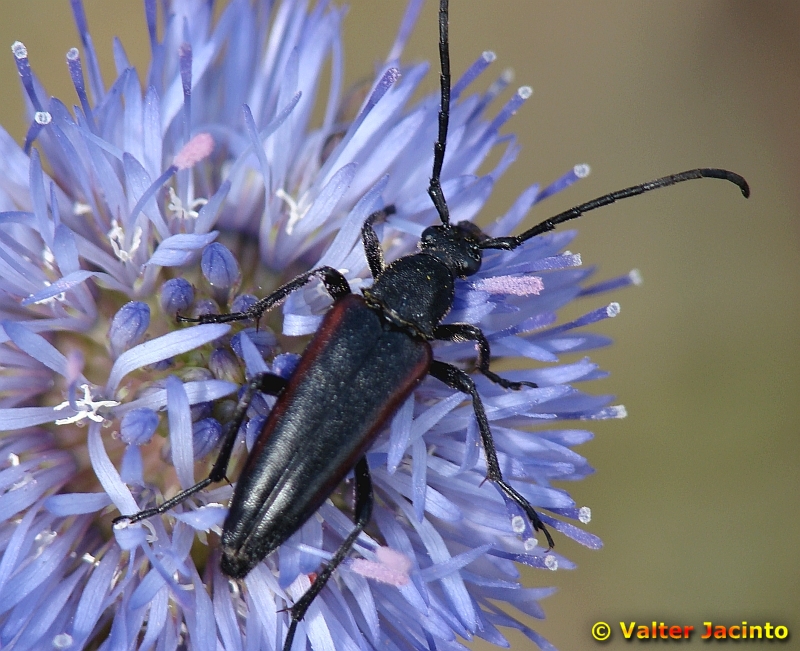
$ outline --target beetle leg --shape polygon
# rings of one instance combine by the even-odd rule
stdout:
[[[178,315],[176,319],[180,322],[202,323],[224,323],[233,321],[248,320],[258,321],[264,313],[282,301],[290,294],[306,285],[312,278],[317,277],[322,281],[328,294],[335,301],[351,293],[350,286],[342,273],[330,266],[323,266],[301,274],[279,288],[268,296],[261,299],[244,311],[226,314],[207,314],[194,318]]]
[[[472,379],[467,373],[456,367],[434,359],[431,365],[429,373],[450,387],[467,394],[472,397],[474,411],[481,436],[486,457],[487,473],[486,478],[496,484],[501,491],[525,512],[534,530],[542,531],[548,542],[550,548],[554,547],[554,542],[549,532],[532,506],[524,497],[503,479],[487,417],[480,397]]]
[[[434,330],[434,339],[458,343],[469,341],[475,341],[478,347],[478,370],[491,381],[504,388],[517,390],[524,386],[535,388],[539,386],[532,382],[524,381],[517,382],[505,379],[489,370],[491,352],[489,343],[483,332],[474,325],[463,323],[438,325]]]
[[[355,527],[340,546],[327,564],[318,574],[310,587],[290,609],[291,621],[283,647],[283,651],[290,651],[298,622],[302,620],[311,604],[330,578],[335,570],[347,556],[356,540],[371,519],[373,504],[373,490],[368,465],[365,457],[361,457],[355,466],[354,472],[355,478]]]
[[[224,441],[217,459],[210,473],[209,478],[213,483],[226,478],[226,471],[237,435],[256,392],[260,392],[277,397],[285,388],[289,381],[284,378],[270,372],[262,372],[253,376],[246,386],[238,403],[227,429]]]
[[[131,515],[121,515],[113,520],[114,524],[124,521],[132,524],[159,514],[163,514],[186,500],[209,485],[220,481],[224,479],[238,432],[244,420],[246,412],[252,401],[254,394],[258,391],[276,396],[282,392],[288,381],[280,376],[267,372],[257,374],[251,379],[238,403],[231,422],[227,425],[220,451],[208,477],[164,502],[159,506],[143,510]]]
[[[373,223],[395,213],[396,209],[394,205],[389,205],[383,209],[373,212],[364,222],[361,233],[364,250],[373,278],[377,278],[384,270],[384,264],[383,253],[378,239],[373,227]]]

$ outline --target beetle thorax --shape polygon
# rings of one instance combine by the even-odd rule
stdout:
[[[398,326],[426,339],[433,339],[433,331],[450,310],[454,299],[454,278],[452,272],[441,261],[430,255],[418,253],[400,258],[384,269],[371,288],[364,290],[363,294],[370,305],[380,311],[386,319]]]

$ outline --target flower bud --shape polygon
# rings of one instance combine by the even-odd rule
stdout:
[[[208,455],[212,451],[219,441],[222,435],[222,426],[215,418],[206,418],[193,423],[193,439],[194,457],[196,461]]]
[[[142,445],[149,442],[159,423],[159,417],[152,409],[144,408],[130,410],[122,416],[120,427],[120,437],[127,445]]]
[[[191,284],[186,280],[182,278],[173,278],[162,284],[160,295],[160,304],[164,312],[172,318],[178,313],[184,313],[189,309],[194,301],[194,290]]]
[[[217,242],[213,242],[204,248],[201,259],[201,271],[213,290],[214,296],[220,303],[226,304],[231,291],[237,288],[241,280],[240,269],[236,259],[227,247]]]
[[[149,325],[150,319],[150,310],[147,304],[137,301],[132,301],[122,306],[114,316],[108,334],[113,357],[116,358],[121,354],[141,341]]]

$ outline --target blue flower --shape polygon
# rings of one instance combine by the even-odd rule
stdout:
[[[157,2],[144,1],[153,54],[143,88],[120,43],[115,43],[116,80],[105,86],[80,2],[72,2],[82,48],[69,50],[66,61],[80,104],[72,110],[46,94],[32,73],[23,43],[11,47],[27,98],[31,125],[22,149],[0,128],[0,438],[0,646],[23,650],[44,648],[279,649],[289,624],[285,608],[300,596],[352,528],[350,491],[342,487],[291,539],[238,583],[219,570],[218,536],[232,487],[217,485],[144,525],[111,527],[112,518],[157,504],[206,475],[244,379],[266,369],[288,378],[298,362],[287,337],[313,333],[330,302],[316,283],[290,296],[272,329],[211,324],[178,328],[174,317],[241,310],[301,269],[328,264],[341,270],[356,290],[371,282],[359,232],[369,213],[391,204],[397,211],[376,228],[388,261],[413,250],[424,227],[438,219],[426,191],[437,124],[438,94],[410,103],[429,66],[402,64],[399,59],[422,2],[411,0],[395,43],[355,112],[342,92],[341,8],[286,0],[279,5],[232,0],[215,22],[209,3],[169,2],[161,41],[157,37]],[[496,604],[504,603],[541,618],[540,600],[552,590],[522,586],[516,563],[552,570],[573,565],[538,542],[521,512],[484,479],[485,464],[471,405],[464,396],[429,378],[398,410],[367,455],[377,496],[372,525],[301,622],[295,641],[315,648],[458,649],[473,636],[506,645],[499,627],[516,627],[545,650],[551,645]],[[634,274],[589,287],[579,256],[563,251],[575,234],[566,231],[535,238],[512,252],[486,252],[481,272],[459,283],[450,322],[472,322],[486,333],[495,355],[535,359],[536,369],[505,374],[539,386],[510,392],[477,376],[505,477],[536,507],[547,525],[592,548],[600,540],[567,521],[589,522],[589,514],[551,481],[581,479],[592,470],[572,448],[592,435],[556,422],[624,417],[608,396],[589,396],[572,385],[604,375],[588,358],[562,363],[559,356],[608,344],[580,328],[619,311],[613,302],[556,326],[556,310],[576,299],[636,282]],[[481,96],[466,91],[495,58],[484,52],[453,87],[449,142],[442,180],[454,222],[474,219],[517,152],[516,142],[498,131],[531,93],[523,86],[493,118],[485,110],[509,83],[503,76]],[[530,186],[487,233],[500,237],[515,229],[533,205],[586,175],[587,167],[579,166],[545,189]],[[273,399],[259,396],[252,404],[236,457],[250,449]],[[475,361],[471,343],[436,346],[437,358],[462,365]],[[476,172],[496,147],[504,148],[498,164],[485,176]],[[330,94],[318,99],[326,61],[330,61]],[[317,100],[325,107],[319,125],[311,117]]]

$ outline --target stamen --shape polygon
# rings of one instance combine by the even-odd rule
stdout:
[[[92,214],[92,209],[89,204],[78,201],[73,203],[73,216],[86,216]]]
[[[70,401],[65,401],[52,408],[57,411],[69,407],[73,409],[77,409],[78,413],[63,419],[59,419],[54,421],[56,425],[70,424],[79,422],[87,418],[95,422],[101,423],[106,419],[97,412],[104,408],[109,409],[117,406],[121,403],[111,400],[103,400],[97,401],[93,400],[90,387],[87,383],[81,386],[84,392],[84,397],[76,401],[75,406],[70,405]]]
[[[107,234],[115,255],[121,262],[130,262],[141,244],[143,232],[141,227],[136,227],[130,249],[126,250],[124,248],[125,234],[123,228],[116,219],[112,221],[112,228]]]
[[[295,226],[306,214],[310,208],[310,206],[303,207],[302,209],[300,204],[304,203],[304,199],[302,197],[299,203],[290,195],[281,188],[280,188],[275,191],[275,196],[276,196],[286,202],[289,207],[289,219],[286,225],[285,230],[287,234],[291,235]]]
[[[46,270],[51,271],[55,271],[56,265],[55,255],[52,251],[49,246],[45,245],[42,248],[42,258],[43,266]]]
[[[200,213],[194,208],[200,208],[208,203],[208,199],[204,198],[198,198],[192,201],[188,209],[183,207],[183,203],[175,192],[174,188],[170,186],[168,190],[169,201],[168,199],[167,209],[173,212],[178,218],[183,220],[190,219],[197,219]]]
[[[30,300],[35,294],[29,294],[28,298],[22,301],[24,305],[37,304],[44,305],[51,304],[55,302],[66,302],[66,296],[64,292],[62,292],[55,295],[35,301]],[[53,284],[47,280],[43,281],[44,288],[49,287]]]
[[[146,189],[134,207],[130,214],[128,221],[133,222],[145,205],[166,182],[171,177],[179,170],[188,169],[208,156],[213,149],[214,140],[208,133],[200,133],[188,141],[176,156],[173,163]]]

